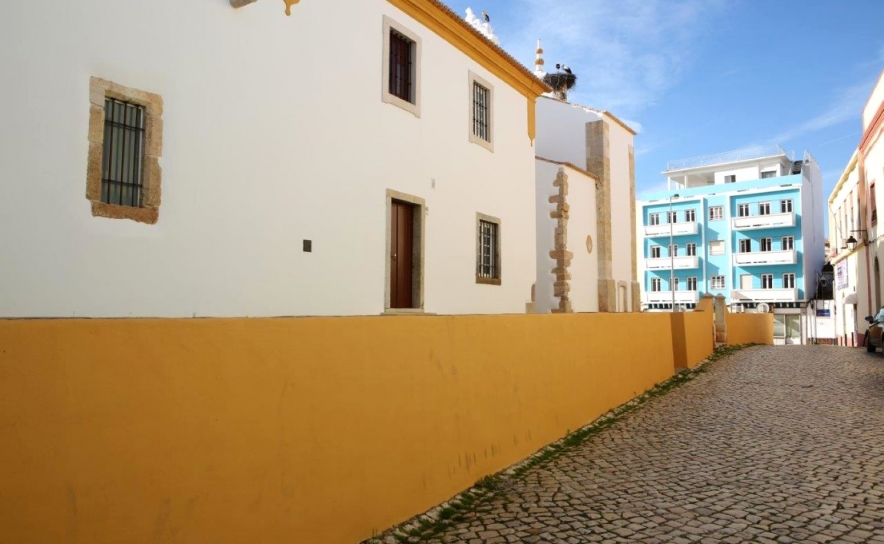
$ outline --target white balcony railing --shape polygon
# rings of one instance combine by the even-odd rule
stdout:
[[[698,232],[698,224],[695,222],[685,222],[681,223],[676,223],[672,224],[672,236],[691,235],[696,235]],[[662,237],[670,235],[670,224],[662,224],[660,225],[649,225],[644,227],[646,237]]]
[[[794,288],[786,288],[782,289],[741,289],[731,291],[731,301],[737,301],[774,302],[793,302],[797,301],[797,290]]]
[[[778,265],[795,264],[797,261],[796,251],[794,250],[776,251],[768,251],[741,253],[737,253],[733,255],[734,266],[744,267],[747,266]]]
[[[698,268],[698,260],[697,256],[682,256],[673,258],[667,257],[646,259],[646,269],[650,270],[691,269]]]
[[[732,228],[735,230],[748,230],[766,228],[791,227],[795,226],[795,219],[794,212],[785,213],[736,217],[732,219]]]
[[[646,303],[672,303],[672,291],[652,291],[646,293]],[[675,300],[676,304],[697,303],[699,299],[699,293],[696,291],[675,291]]]

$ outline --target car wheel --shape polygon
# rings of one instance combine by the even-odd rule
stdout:
[[[868,336],[866,336],[865,343],[867,352],[872,353],[874,353],[876,350],[875,346],[872,345],[871,341]]]

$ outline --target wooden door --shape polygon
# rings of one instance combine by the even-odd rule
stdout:
[[[390,308],[413,308],[413,270],[414,214],[414,206],[409,203],[393,200],[391,206],[390,281]]]

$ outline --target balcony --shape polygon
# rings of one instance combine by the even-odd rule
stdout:
[[[733,230],[750,230],[768,228],[795,227],[795,219],[794,212],[785,213],[737,217],[732,219],[732,226]]]
[[[797,255],[795,249],[783,251],[768,251],[741,253],[737,253],[733,255],[733,260],[734,266],[740,267],[770,265],[784,265],[795,264],[797,261]]]
[[[731,301],[764,302],[793,302],[797,301],[797,290],[794,288],[786,288],[784,289],[741,289],[731,291]]]
[[[672,236],[691,235],[696,235],[698,232],[698,224],[695,222],[685,222],[681,223],[672,223]],[[644,227],[646,237],[668,237],[670,234],[670,224],[650,225]]]
[[[655,258],[650,258],[646,259],[646,270],[670,270],[671,268],[676,270],[683,269],[693,269],[698,268],[698,260],[697,256],[683,256],[671,258],[669,257]]]
[[[652,291],[646,293],[646,303],[672,303],[672,291]],[[693,304],[699,302],[699,293],[696,291],[675,291],[675,300],[676,304]]]

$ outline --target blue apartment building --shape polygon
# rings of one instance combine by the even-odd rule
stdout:
[[[824,262],[822,175],[814,158],[807,152],[798,160],[778,146],[767,146],[671,162],[667,165],[668,191],[646,195],[637,212],[640,259],[643,265],[642,302],[644,310],[671,310],[674,302],[677,309],[692,309],[703,294],[723,295],[734,311],[755,310],[766,305],[775,314],[800,314],[805,304],[814,294],[818,274]]]

